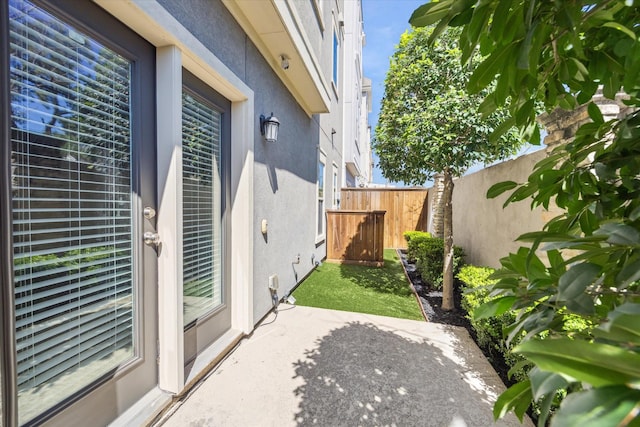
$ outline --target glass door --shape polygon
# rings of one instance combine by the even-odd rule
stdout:
[[[225,277],[225,218],[226,196],[228,153],[230,103],[191,74],[183,71],[184,85],[182,99],[183,199],[183,288],[185,340],[185,360],[187,364],[194,359],[199,352],[231,327],[231,295],[228,282]]]
[[[16,367],[19,424],[32,424],[54,416],[79,420],[85,412],[96,426],[115,418],[119,409],[134,401],[157,384],[156,357],[155,292],[156,272],[154,248],[142,245],[144,230],[153,232],[153,224],[142,216],[143,206],[155,206],[154,140],[154,80],[154,49],[93,5],[75,1],[65,12],[23,0],[9,0],[12,175],[13,246]],[[84,405],[68,406],[82,397]],[[71,22],[67,14],[80,18]],[[109,33],[96,34],[95,29]]]

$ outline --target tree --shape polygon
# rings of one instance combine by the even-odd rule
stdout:
[[[471,95],[464,93],[472,69],[461,64],[461,52],[457,42],[459,31],[449,29],[433,44],[427,44],[433,29],[418,28],[402,35],[397,49],[392,58],[385,82],[385,92],[372,146],[378,154],[383,175],[391,180],[420,185],[437,173],[442,173],[444,181],[444,230],[443,309],[453,310],[453,245],[452,210],[453,178],[461,176],[475,162],[489,162],[507,157],[516,151],[520,143],[513,132],[506,132],[491,141],[487,138],[506,115],[498,109],[485,117],[477,109],[483,94]]]
[[[537,165],[526,183],[505,182],[493,186],[487,194],[491,197],[514,189],[506,203],[528,199],[534,207],[555,202],[564,212],[548,222],[542,231],[534,231],[519,238],[529,244],[501,260],[503,268],[498,274],[499,282],[491,289],[498,298],[477,310],[476,316],[481,317],[516,310],[516,322],[508,328],[509,337],[522,336],[524,341],[514,350],[530,360],[529,380],[514,385],[499,397],[493,412],[498,417],[511,410],[521,417],[533,399],[539,403],[541,426],[551,417],[551,426],[594,425],[640,425],[640,111],[640,41],[640,6],[637,1],[611,0],[602,2],[491,0],[487,1],[447,0],[426,4],[415,10],[409,22],[416,26],[437,24],[432,41],[448,26],[462,27],[459,39],[466,62],[477,49],[486,57],[469,80],[468,91],[474,93],[490,88],[481,108],[507,105],[512,116],[505,121],[535,135],[536,127],[534,105],[541,102],[549,113],[558,108],[573,110],[584,103],[591,120],[580,127],[572,140],[554,150],[550,156]],[[607,99],[623,98],[634,113],[607,121],[591,99],[599,88]],[[577,320],[592,326],[579,334],[568,333],[568,322]],[[555,412],[550,409],[562,395],[566,395]],[[549,262],[543,264],[537,251],[545,252]],[[489,86],[497,76],[495,89]]]

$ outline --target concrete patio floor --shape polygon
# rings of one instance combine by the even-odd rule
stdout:
[[[518,426],[522,425],[512,414],[494,424],[492,414],[493,403],[504,385],[465,329],[439,324],[354,313],[281,304],[279,312],[269,314],[250,336],[241,341],[237,348],[182,400],[173,405],[166,415],[155,426],[171,427],[194,426],[421,426],[455,427]],[[533,426],[530,420],[525,419],[525,426]]]

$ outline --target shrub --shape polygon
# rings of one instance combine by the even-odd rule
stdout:
[[[410,262],[415,263],[417,259],[416,257],[417,255],[418,247],[420,243],[428,239],[432,238],[431,233],[423,231],[407,231],[402,234],[407,242],[407,260]]]
[[[511,353],[511,349],[520,341],[519,337],[514,338],[508,346],[502,332],[505,328],[515,321],[515,315],[511,311],[500,315],[476,320],[472,317],[474,310],[481,305],[493,299],[489,293],[489,287],[498,281],[489,278],[495,270],[491,268],[466,265],[460,269],[457,277],[463,283],[462,308],[468,313],[467,317],[475,331],[478,345],[487,351],[490,355],[502,357],[508,366],[512,368],[524,358]],[[522,366],[512,372],[514,378],[518,380],[525,380],[527,375]]]
[[[438,289],[442,287],[443,280],[444,254],[444,239],[432,237],[430,238],[420,239],[415,245],[415,250],[416,268],[423,281],[431,284],[434,288]],[[464,262],[464,252],[462,248],[454,245],[453,270],[454,277],[457,273]],[[412,242],[416,241],[415,237]]]

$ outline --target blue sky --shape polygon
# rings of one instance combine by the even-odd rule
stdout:
[[[362,0],[364,27],[366,38],[366,44],[363,50],[363,63],[364,75],[372,80],[372,111],[369,115],[369,122],[372,128],[372,134],[375,129],[380,108],[380,102],[384,93],[384,82],[389,65],[389,60],[395,50],[402,33],[410,28],[409,19],[415,9],[429,1],[426,0]],[[379,169],[375,167],[373,173],[373,182],[381,184],[387,182]],[[529,153],[541,149],[544,145],[536,146],[526,145],[519,154]],[[471,168],[469,172],[475,171],[483,167],[482,164]],[[377,159],[374,153],[374,161],[377,165]],[[425,183],[427,187],[432,183]],[[402,183],[396,185],[402,187]]]
[[[364,26],[366,38],[366,44],[363,50],[363,66],[365,76],[372,80],[372,112],[369,116],[369,121],[373,131],[376,125],[380,107],[380,102],[384,92],[384,81],[389,65],[389,60],[393,53],[402,33],[410,27],[408,20],[415,9],[428,1],[424,0],[362,0]],[[373,177],[373,183],[386,183],[379,169],[375,167]],[[377,158],[373,160],[377,163]]]

